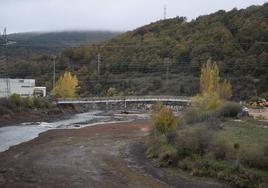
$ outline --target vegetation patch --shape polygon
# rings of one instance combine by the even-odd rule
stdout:
[[[193,105],[180,115],[176,120],[178,126],[173,126],[170,120],[174,118],[172,112],[164,107],[156,114],[154,119],[155,129],[152,131],[146,154],[149,158],[155,160],[160,167],[168,167],[180,169],[194,176],[215,178],[220,181],[226,182],[237,187],[268,187],[268,129],[265,128],[268,124],[248,117],[242,118],[241,121],[234,121],[238,116],[241,110],[240,104],[226,101],[231,97],[230,87],[228,81],[220,82],[219,73],[216,65],[209,61],[203,68],[201,79],[201,94],[193,98]]]
[[[53,107],[53,104],[50,103],[47,98],[39,98],[35,97],[29,98],[23,98],[16,94],[14,94],[9,97],[10,98],[0,98],[0,116],[2,115],[6,115],[21,112],[26,111],[32,109],[44,109],[42,110],[48,109]]]

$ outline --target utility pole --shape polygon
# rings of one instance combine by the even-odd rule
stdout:
[[[100,71],[101,63],[101,56],[99,52],[97,55],[97,62],[98,66],[97,64],[98,68],[97,66],[98,79],[100,79],[100,73],[101,69]]]
[[[56,56],[52,56],[53,66],[53,90],[55,88],[56,80]]]

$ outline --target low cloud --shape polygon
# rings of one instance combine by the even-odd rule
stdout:
[[[121,31],[130,30],[143,25],[163,18],[163,8],[166,3],[168,10],[167,17],[185,16],[189,19],[193,19],[200,15],[214,12],[220,9],[230,10],[235,7],[240,8],[244,8],[250,5],[257,4],[262,5],[266,0],[227,0],[223,1],[219,0],[205,0],[201,1],[195,0],[187,0],[183,1],[171,0],[102,0],[19,0],[1,0],[0,5],[0,26],[1,32],[5,26],[9,32],[41,31],[62,30],[114,30]]]

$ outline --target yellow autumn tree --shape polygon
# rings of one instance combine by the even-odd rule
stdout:
[[[229,80],[224,80],[224,81],[219,87],[219,94],[222,99],[227,100],[231,99],[232,95],[232,86]]]
[[[76,75],[73,75],[69,72],[65,72],[59,79],[56,84],[55,88],[53,90],[54,95],[56,95],[65,98],[73,98],[77,96],[78,79],[77,79]]]
[[[203,65],[201,70],[200,83],[200,90],[201,94],[196,96],[192,98],[193,102],[193,106],[200,108],[205,111],[212,111],[217,109],[222,106],[223,102],[220,97],[219,92],[218,94],[220,84],[218,83],[220,82],[219,69],[216,63],[211,61],[211,59],[209,59],[206,64]]]
[[[176,118],[173,113],[171,109],[164,107],[160,110],[160,112],[155,115],[154,120],[154,124],[156,129],[159,133],[166,134],[170,131],[174,131],[176,128]]]
[[[206,64],[203,65],[201,70],[200,85],[201,94],[204,95],[210,95],[214,94],[217,90],[219,86],[220,77],[219,74],[219,69],[216,63],[211,61],[211,59],[209,59]]]

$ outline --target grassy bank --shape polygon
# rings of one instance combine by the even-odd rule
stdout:
[[[12,94],[9,98],[0,98],[0,116],[7,115],[11,115],[15,113],[23,112],[28,111],[32,109],[49,109],[55,107],[52,103],[51,104],[47,98],[36,98],[38,97],[23,98],[16,94]]]
[[[0,98],[0,127],[3,126],[12,125],[21,123],[26,122],[39,122],[43,121],[48,122],[52,121],[66,118],[70,115],[79,112],[81,110],[71,105],[67,105],[58,107],[58,106],[50,102],[48,98],[38,98],[34,97],[28,98],[22,98],[18,95],[15,94],[8,98]]]
[[[181,116],[176,119],[176,126],[172,125],[172,111],[169,117],[161,111],[155,115],[155,128],[151,135],[146,153],[147,157],[152,159],[161,167],[169,167],[184,171],[193,176],[214,178],[221,181],[237,187],[268,187],[268,125],[267,123],[248,118],[237,119],[236,116],[240,110],[239,105],[232,103],[228,103],[215,110],[208,112],[192,107],[185,111]],[[159,121],[159,117],[165,117],[163,122]],[[158,127],[166,127],[164,131]]]

